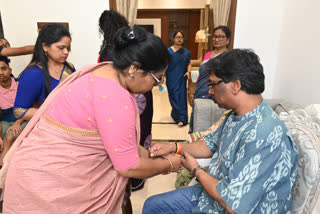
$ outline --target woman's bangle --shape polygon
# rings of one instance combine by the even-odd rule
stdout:
[[[179,143],[175,143],[176,145],[176,152],[175,153],[180,155],[182,150],[182,146],[180,142]]]
[[[173,164],[171,160],[165,157],[162,157],[165,159],[169,161],[171,169],[170,172],[166,173],[162,173],[164,174],[168,174],[172,172],[173,172],[173,168],[174,168]]]

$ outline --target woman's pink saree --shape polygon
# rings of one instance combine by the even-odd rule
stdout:
[[[111,161],[108,157],[99,134],[85,136],[67,132],[54,125],[50,119],[46,117],[45,112],[48,106],[63,89],[71,83],[83,75],[92,71],[99,66],[107,63],[99,63],[101,64],[87,66],[76,72],[68,78],[62,83],[51,93],[13,145],[4,160],[3,166],[0,172],[0,185],[3,190],[5,186],[4,203],[4,213],[11,213],[102,213],[119,213],[126,185],[128,179],[119,175],[114,169]],[[22,178],[24,176],[28,177],[28,180],[32,179],[32,184],[24,185],[23,182],[18,185],[11,185],[10,180]],[[139,118],[137,115],[137,136],[139,136]],[[56,157],[61,161],[61,156],[63,161],[57,162],[50,164]],[[9,164],[13,159],[17,166]],[[29,193],[21,196],[21,192]],[[23,153],[19,151],[28,151]],[[23,168],[19,168],[22,164]]]

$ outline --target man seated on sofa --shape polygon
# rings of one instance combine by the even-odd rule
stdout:
[[[203,139],[190,144],[154,144],[150,150],[150,156],[155,157],[175,152],[185,157],[182,162],[185,168],[192,172],[200,183],[196,185],[150,197],[144,204],[143,213],[227,213],[288,213],[291,209],[291,190],[295,181],[297,166],[298,155],[296,147],[288,133],[288,129],[263,99],[261,94],[264,90],[264,78],[263,68],[259,61],[259,57],[250,50],[232,49],[207,62],[206,69],[209,73],[210,88],[209,92],[214,98],[219,107],[231,110],[221,125],[216,131],[209,134]],[[212,158],[207,172],[200,167],[195,158]]]

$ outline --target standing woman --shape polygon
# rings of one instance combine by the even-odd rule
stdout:
[[[61,82],[68,77],[71,73],[75,71],[74,66],[66,61],[70,52],[71,38],[69,31],[63,26],[59,24],[47,24],[40,31],[36,42],[33,56],[31,61],[25,70],[21,73],[14,106],[14,114],[17,119],[30,120],[51,91]]]
[[[213,29],[212,41],[213,49],[213,50],[206,53],[207,54],[203,57],[203,61],[200,66],[199,71],[199,75],[196,86],[195,92],[193,97],[192,104],[194,99],[202,99],[211,98],[212,96],[208,93],[209,87],[208,88],[209,80],[209,74],[205,69],[205,63],[210,59],[215,57],[228,50],[228,46],[230,41],[231,36],[231,32],[229,28],[226,26],[219,26]],[[189,133],[193,133],[193,106],[192,109],[192,114],[191,112],[190,120]]]
[[[188,123],[187,104],[187,98],[186,79],[189,78],[190,73],[191,69],[190,58],[192,52],[187,49],[182,47],[184,41],[184,37],[183,32],[179,31],[174,33],[173,37],[174,45],[169,48],[168,49],[170,56],[170,63],[167,70],[166,75],[166,84],[167,84],[170,103],[172,107],[171,116],[174,120],[180,126],[186,125]]]
[[[231,36],[231,32],[229,28],[226,26],[219,26],[215,28],[214,27],[212,38],[213,50],[206,53],[206,55],[204,56],[202,64],[200,66],[199,72],[199,76],[197,82],[196,91],[195,89],[194,99],[201,98],[209,98],[210,96],[208,92],[209,88],[208,86],[209,80],[209,76],[208,72],[205,71],[204,66],[206,62],[210,59],[215,57],[228,50],[228,46],[230,41]]]

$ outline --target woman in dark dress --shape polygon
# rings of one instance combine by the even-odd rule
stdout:
[[[166,82],[168,90],[169,100],[172,107],[171,116],[178,125],[178,126],[182,126],[188,124],[187,101],[187,96],[186,79],[189,77],[191,69],[190,58],[192,52],[187,49],[182,47],[184,39],[184,36],[182,32],[178,31],[173,36],[174,45],[169,48],[168,49],[170,56],[170,62],[167,69],[166,74]]]

